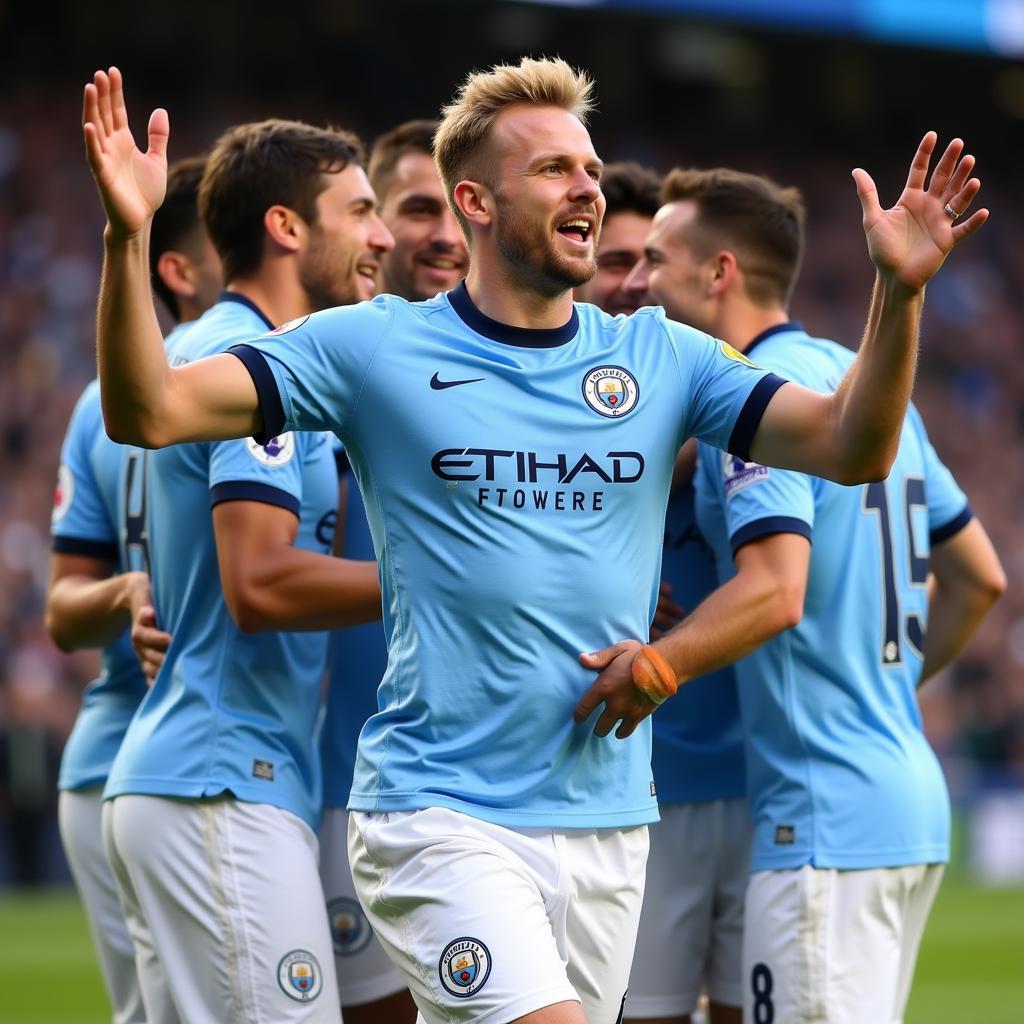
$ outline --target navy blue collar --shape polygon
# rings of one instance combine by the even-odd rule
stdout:
[[[447,298],[460,319],[472,330],[494,341],[513,346],[537,348],[553,348],[569,342],[576,336],[579,325],[579,316],[574,304],[570,320],[560,327],[549,329],[534,329],[511,326],[492,319],[484,314],[473,304],[463,280],[456,288],[447,293]]]
[[[266,325],[269,330],[273,330],[275,326],[257,305],[251,300],[240,293],[226,290],[221,292],[218,298],[217,302],[235,302],[247,307],[255,313]]]
[[[775,334],[794,331],[804,332],[804,327],[799,321],[790,321],[782,324],[775,325],[763,331],[754,338],[747,347],[744,353],[748,358],[755,347]]]

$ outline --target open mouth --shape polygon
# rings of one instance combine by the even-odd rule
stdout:
[[[592,230],[592,226],[590,222],[583,218],[572,218],[560,224],[557,228],[558,233],[578,243],[587,243]]]
[[[459,261],[451,258],[441,257],[424,257],[419,261],[429,268],[443,272],[449,273],[461,270],[463,264]]]
[[[357,273],[361,276],[368,279],[371,284],[375,284],[379,266],[374,263],[359,263],[357,266]]]

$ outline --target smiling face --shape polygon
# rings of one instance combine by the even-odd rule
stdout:
[[[316,202],[317,218],[310,225],[306,242],[299,255],[299,280],[309,297],[313,310],[348,304],[371,298],[377,293],[377,279],[382,255],[394,246],[393,238],[376,212],[376,198],[362,168],[350,163],[344,170],[327,176],[329,184],[318,196]]]
[[[645,240],[652,222],[652,218],[627,210],[607,215],[602,227],[597,255],[597,271],[594,277],[577,292],[580,301],[590,302],[612,315],[634,313],[641,305],[648,304],[650,300],[623,287],[632,269],[642,258]]]
[[[464,238],[448,205],[433,159],[425,153],[412,151],[404,154],[397,162],[385,195],[381,197],[381,218],[394,236],[395,247],[382,258],[383,290],[413,301],[429,299],[439,292],[450,290],[465,276],[468,264],[468,254]]]
[[[561,108],[516,104],[499,113],[492,127],[489,147],[495,162],[493,244],[518,277],[545,294],[556,295],[589,280],[595,274],[598,237],[606,203],[598,185],[602,166],[592,146],[588,131],[576,116]]]
[[[640,304],[662,305],[671,319],[711,332],[714,318],[714,305],[707,286],[713,270],[712,264],[695,256],[690,231],[698,213],[697,205],[690,199],[664,205],[655,216],[644,244],[643,257],[630,273],[624,285],[624,291]]]

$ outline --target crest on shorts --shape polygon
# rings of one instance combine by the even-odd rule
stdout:
[[[293,432],[287,432],[271,438],[265,444],[261,444],[251,437],[245,440],[246,449],[255,460],[270,467],[278,467],[286,465],[293,459],[296,450],[295,439]]]
[[[372,930],[361,907],[357,901],[351,898],[339,897],[328,902],[327,909],[333,945],[336,954],[343,957],[358,954],[366,947],[372,936]]]
[[[310,1002],[318,997],[322,989],[323,974],[315,956],[307,950],[298,949],[290,952],[281,959],[278,966],[278,979],[280,987],[289,998],[299,1002]]]
[[[63,518],[72,504],[74,493],[74,478],[70,468],[63,463],[59,466],[54,496],[51,521],[54,525]]]
[[[470,937],[462,937],[449,943],[442,952],[439,963],[439,972],[441,983],[450,994],[460,998],[465,998],[473,995],[483,987],[489,976],[491,969],[491,959],[489,951],[485,945],[477,939]]]
[[[639,395],[638,385],[634,376],[627,370],[618,366],[607,365],[594,368],[587,372],[582,383],[583,396],[589,407],[602,416],[617,418],[629,413],[636,406]]]

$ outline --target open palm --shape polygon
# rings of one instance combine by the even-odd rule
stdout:
[[[158,109],[151,114],[148,130],[148,150],[144,153],[138,149],[128,124],[121,73],[112,66],[108,72],[98,71],[84,90],[83,125],[87,156],[107,215],[109,230],[121,235],[131,235],[142,230],[163,200],[166,190],[169,125],[166,110]]]
[[[887,210],[881,208],[874,183],[866,171],[858,168],[853,173],[863,212],[863,223],[870,256],[881,273],[891,276],[912,290],[919,290],[933,277],[955,245],[979,229],[988,217],[987,209],[978,210],[966,220],[959,220],[967,211],[981,187],[980,180],[970,177],[975,161],[972,155],[962,155],[964,144],[959,138],[951,141],[928,179],[928,168],[937,140],[935,132],[928,132],[923,138],[912,163],[905,188],[894,206]],[[947,211],[947,206],[958,215],[954,220]]]

